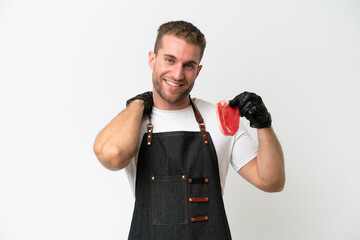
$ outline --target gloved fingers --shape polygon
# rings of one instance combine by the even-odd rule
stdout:
[[[147,115],[151,114],[152,110],[152,105],[151,107],[147,106],[145,106],[143,113],[143,115]]]
[[[244,105],[244,103],[242,99],[248,95],[248,91],[247,93],[246,91],[236,96],[231,100],[229,102],[229,106],[232,108],[236,107],[237,105],[239,109]]]
[[[249,114],[256,116],[264,114],[266,110],[264,106],[265,105],[259,104],[261,105],[254,105],[250,108],[248,112],[249,112]]]
[[[144,98],[147,99],[152,99],[152,92],[150,91],[143,93]]]
[[[238,107],[239,103],[239,100],[237,95],[236,97],[235,97],[231,100],[229,101],[229,105],[231,108]]]
[[[247,103],[247,102],[251,101],[253,97],[252,93],[246,92],[245,92],[239,95],[239,106],[240,108],[244,107]]]
[[[252,103],[250,102],[246,102],[244,106],[240,108],[239,106],[240,114],[241,117],[249,115],[250,108],[251,110],[254,107]]]
[[[128,106],[132,101],[136,99],[140,99],[143,100],[144,108],[143,114],[145,115],[149,115],[151,113],[153,104],[152,92],[150,90],[149,92],[145,92],[141,94],[139,94],[134,97],[130,99],[126,102],[126,106]]]
[[[244,92],[238,96],[239,100],[238,107],[239,105],[239,109],[243,108],[249,102],[253,103],[252,104],[252,105],[259,104],[257,103],[261,102],[261,98],[257,95],[255,93],[247,92],[246,91]]]

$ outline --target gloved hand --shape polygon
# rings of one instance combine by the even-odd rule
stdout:
[[[271,127],[271,116],[264,104],[260,96],[256,95],[255,93],[247,92],[243,92],[235,97],[234,99],[229,101],[229,105],[231,108],[238,107],[241,117],[245,116],[250,122],[250,126],[254,128],[266,128]]]
[[[144,108],[143,115],[147,115],[151,114],[153,105],[153,98],[152,93],[153,92],[149,91],[138,95],[128,100],[127,99],[126,106],[128,106],[133,100],[138,99],[139,99],[143,100]]]

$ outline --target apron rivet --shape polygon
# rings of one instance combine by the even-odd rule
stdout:
[[[151,179],[154,180],[155,178],[153,175]]]
[[[192,198],[189,198],[190,203],[192,200]]]
[[[150,145],[152,143],[148,142],[147,144]]]

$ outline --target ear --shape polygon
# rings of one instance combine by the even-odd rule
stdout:
[[[155,63],[156,55],[153,51],[150,51],[148,54],[149,58],[148,63],[151,69],[153,69]]]
[[[197,70],[196,77],[198,76],[203,66],[201,65],[199,65]]]

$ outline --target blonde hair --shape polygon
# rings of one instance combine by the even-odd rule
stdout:
[[[159,49],[162,45],[162,40],[163,36],[169,34],[183,39],[187,42],[199,46],[201,50],[200,55],[200,60],[202,58],[206,44],[206,42],[204,34],[196,27],[192,24],[188,22],[182,21],[171,21],[161,25],[158,30],[158,34],[155,42],[154,51],[156,55]]]

